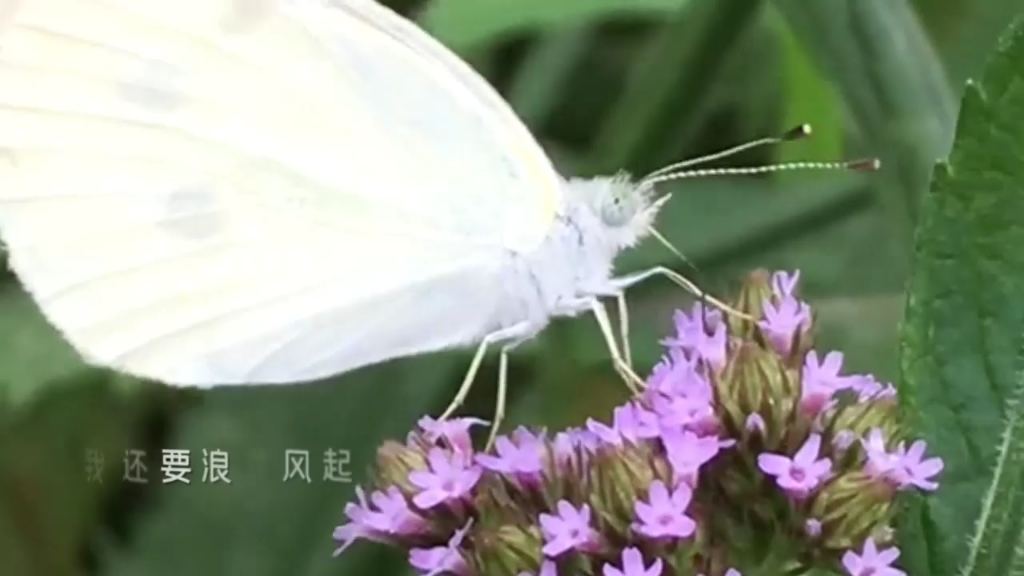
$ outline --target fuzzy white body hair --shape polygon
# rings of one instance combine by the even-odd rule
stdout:
[[[572,179],[565,183],[565,200],[556,223],[538,248],[528,253],[508,252],[501,264],[501,296],[498,300],[494,328],[499,330],[525,322],[529,324],[531,336],[541,331],[555,316],[575,316],[587,309],[578,305],[582,298],[607,296],[616,291],[611,282],[615,258],[623,249],[633,246],[644,236],[654,214],[646,194],[623,175],[590,179]]]

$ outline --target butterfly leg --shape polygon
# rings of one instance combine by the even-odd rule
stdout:
[[[620,291],[616,296],[619,318],[620,338],[622,342],[623,350],[623,358],[626,365],[632,368],[631,346],[629,336],[629,313],[624,291]]]
[[[438,419],[444,420],[450,417],[465,401],[470,391],[485,354],[490,345],[507,340],[526,340],[535,330],[529,322],[521,322],[510,327],[498,330],[487,335],[482,339],[476,351],[465,376],[453,400]]]
[[[574,316],[584,311],[589,310],[594,314],[612,358],[614,368],[624,380],[632,392],[637,393],[646,386],[644,381],[636,374],[620,353],[610,318],[604,304],[599,300],[599,296],[617,296],[621,290],[606,286],[596,290],[590,295],[572,299],[561,302],[553,315],[560,316]]]
[[[602,302],[597,297],[588,297],[585,301],[593,313],[608,347],[615,368],[632,392],[638,395],[645,386],[644,380],[638,376],[626,362],[619,351],[610,319],[607,310]]]
[[[528,338],[523,337],[507,344],[502,347],[499,359],[498,390],[493,421],[487,441],[485,445],[485,450],[489,450],[493,444],[505,416],[507,395],[507,382],[509,355],[514,349]]]

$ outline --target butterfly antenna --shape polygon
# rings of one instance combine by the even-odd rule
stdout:
[[[810,124],[801,124],[777,136],[762,138],[707,155],[671,164],[648,174],[638,181],[638,186],[649,187],[662,182],[684,179],[720,176],[747,176],[788,171],[813,170],[841,170],[867,172],[878,170],[881,162],[876,158],[861,159],[841,162],[793,162],[747,167],[725,168],[694,168],[701,165],[724,158],[755,148],[798,140],[808,137],[813,133]]]
[[[754,148],[797,140],[810,136],[812,131],[810,125],[802,124],[777,136],[758,139],[711,154],[675,163],[652,172],[638,181],[638,187],[650,189],[658,183],[676,180],[705,177],[724,176],[746,176],[798,170],[837,170],[866,172],[877,171],[881,165],[879,158],[872,158],[838,162],[815,162],[803,161],[734,168],[693,168],[697,166],[743,152]],[[703,307],[710,303],[726,312],[743,319],[752,320],[750,316],[733,308],[709,295],[683,276],[670,272],[670,279],[700,298]],[[700,270],[651,225],[646,229],[655,239],[699,274]],[[659,199],[659,203],[666,201],[670,195],[666,195]]]
[[[810,124],[802,124],[784,132],[780,135],[761,138],[707,155],[678,162],[665,166],[646,175],[640,181],[645,182],[652,178],[668,173],[703,164],[738,154],[748,150],[770,145],[799,140],[808,137],[813,133]]]
[[[694,273],[698,278],[695,284],[703,284],[700,278],[702,272],[699,267],[684,255],[676,248],[655,228],[649,226],[648,231],[655,239],[686,264]],[[702,317],[706,315],[705,309],[706,309],[708,302],[707,296],[705,292],[701,290],[697,296],[701,304]],[[670,197],[670,194],[665,195]]]
[[[696,271],[697,267],[676,248],[656,229],[652,226],[648,226],[648,231],[652,237],[653,237],[664,246],[672,253]]]
[[[869,158],[849,161],[835,162],[810,162],[804,161],[745,167],[696,169],[665,173],[642,181],[644,186],[652,186],[659,183],[676,180],[720,176],[748,176],[789,171],[822,170],[830,171],[837,170],[863,172],[870,172],[877,171],[881,166],[880,160],[876,158]]]

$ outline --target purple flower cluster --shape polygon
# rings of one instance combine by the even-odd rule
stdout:
[[[592,576],[740,576],[742,571],[778,573],[815,569],[840,570],[851,576],[905,576],[895,564],[900,551],[891,545],[894,500],[902,490],[936,490],[942,460],[925,457],[925,442],[903,440],[894,388],[868,375],[844,375],[841,352],[816,353],[811,347],[815,319],[809,306],[795,295],[800,274],[754,272],[733,305],[756,321],[695,305],[689,313],[675,313],[675,335],[665,340],[666,355],[649,376],[644,393],[614,410],[609,424],[591,418],[582,427],[553,433],[520,428],[496,440],[493,451],[475,452],[469,431],[484,421],[468,418],[439,422],[426,417],[404,443],[388,442],[379,449],[375,492],[357,491],[358,502],[346,505],[347,523],[334,530],[341,552],[359,538],[392,544],[408,550],[410,564],[423,575],[549,576],[585,574]]]

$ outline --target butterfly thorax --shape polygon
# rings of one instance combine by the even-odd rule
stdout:
[[[541,330],[554,316],[573,316],[587,309],[583,301],[587,298],[608,296],[615,290],[611,282],[616,257],[623,249],[633,246],[644,237],[654,215],[647,191],[634,186],[625,175],[610,177],[568,181],[562,210],[542,244],[532,252],[523,254],[509,253],[502,272],[504,297],[498,313],[498,324],[506,327],[525,320]]]

